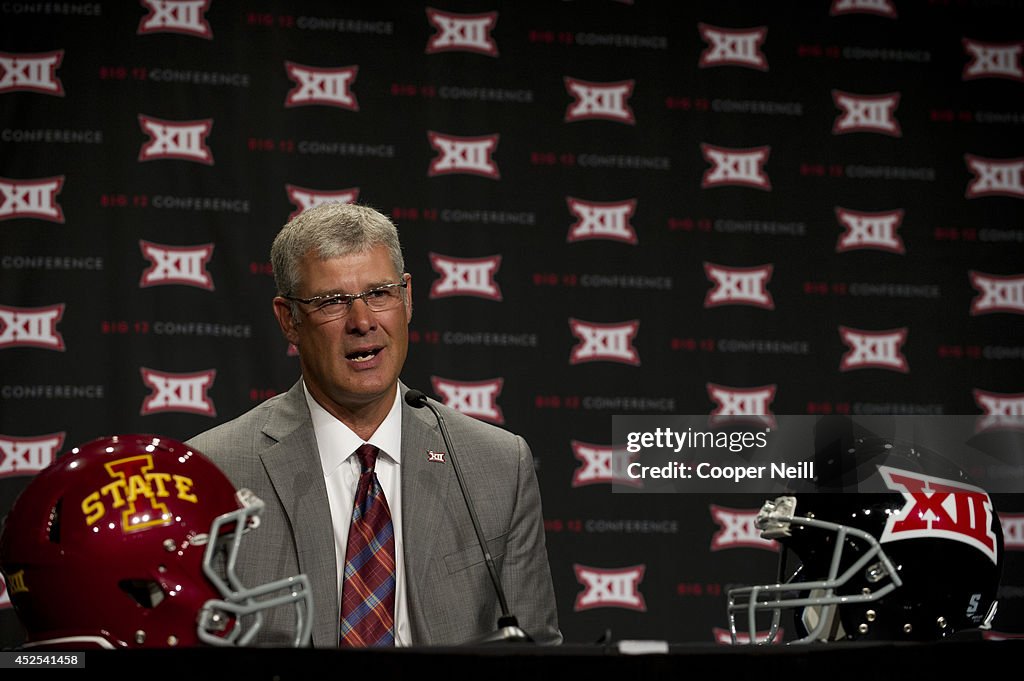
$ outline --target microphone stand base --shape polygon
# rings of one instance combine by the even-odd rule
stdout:
[[[515,643],[533,643],[533,639],[528,636],[519,626],[503,626],[492,632],[474,640],[469,644],[474,645],[485,645]]]

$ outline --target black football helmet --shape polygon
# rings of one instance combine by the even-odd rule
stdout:
[[[778,582],[729,589],[727,610],[734,644],[749,632],[749,642],[775,642],[783,610],[793,610],[797,637],[786,637],[790,643],[847,640],[921,641],[942,639],[964,631],[988,629],[995,614],[1003,559],[1003,533],[989,493],[971,483],[964,472],[934,451],[884,437],[859,438],[846,453],[847,465],[834,480],[820,479],[815,489],[767,500],[755,520],[764,538],[777,540],[781,546]],[[788,568],[790,553],[797,559],[795,570]],[[762,629],[768,616],[770,612],[767,635]]]

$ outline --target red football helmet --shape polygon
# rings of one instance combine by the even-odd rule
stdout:
[[[853,484],[868,491],[846,491],[828,486],[766,501],[755,521],[764,538],[777,540],[782,548],[777,582],[729,589],[728,614],[734,642],[776,642],[779,638],[780,612],[791,609],[797,634],[792,643],[846,640],[939,640],[964,632],[988,629],[995,615],[1003,560],[1003,538],[999,519],[988,493],[971,482],[961,470],[934,451],[892,439],[875,437],[858,439],[849,451]],[[758,613],[772,613],[767,634],[758,628]],[[788,553],[798,558],[795,571],[786,566]]]
[[[296,613],[294,646],[308,645],[312,620],[312,595],[306,575],[297,575],[256,587],[244,587],[235,573],[235,559],[244,534],[258,527],[263,503],[247,490],[238,490],[208,458],[181,442],[156,436],[130,434],[97,439],[65,453],[30,482],[14,502],[0,535],[0,565],[12,604],[28,635],[25,646],[127,648],[249,644],[261,625],[265,609],[290,606]]]

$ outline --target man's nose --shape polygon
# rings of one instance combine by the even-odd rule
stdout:
[[[374,313],[363,298],[352,299],[351,305],[346,318],[347,327],[351,330],[364,333],[374,327],[376,323],[376,317]]]

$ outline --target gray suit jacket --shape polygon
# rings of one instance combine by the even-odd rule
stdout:
[[[237,572],[248,587],[303,572],[309,577],[314,595],[313,647],[337,647],[340,623],[336,559],[328,498],[310,415],[300,380],[285,394],[275,396],[235,419],[196,436],[187,443],[212,459],[238,487],[248,488],[266,503],[260,527],[242,541]],[[401,489],[408,608],[414,645],[456,645],[495,631],[500,608],[451,462],[427,462],[427,450],[447,451],[435,419],[429,410],[409,407],[403,399]],[[524,630],[539,643],[561,642],[545,540],[539,490],[530,449],[521,437],[439,405],[506,593],[509,609]],[[270,614],[255,641],[256,645],[288,645],[295,614],[280,607]],[[409,388],[401,384],[402,397]]]

